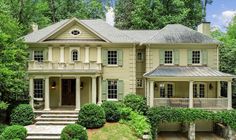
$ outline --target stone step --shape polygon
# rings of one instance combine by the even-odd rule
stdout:
[[[77,122],[75,121],[38,121],[34,124],[37,125],[63,125],[74,124]]]
[[[60,136],[38,136],[34,135],[36,136],[27,136],[26,140],[60,140]]]
[[[77,118],[47,118],[49,117],[46,118],[38,117],[34,120],[39,121],[76,121],[79,119]]]
[[[35,110],[34,113],[39,114],[78,114],[78,111],[68,110],[63,111],[62,109],[62,111],[58,110],[49,111],[39,110],[41,111]]]
[[[78,118],[78,114],[42,114],[41,117],[44,118]]]

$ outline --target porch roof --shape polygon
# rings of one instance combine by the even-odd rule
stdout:
[[[195,67],[185,66],[159,66],[153,70],[144,74],[144,77],[150,78],[165,77],[178,77],[176,78],[185,77],[203,77],[201,78],[208,77],[220,77],[235,78],[236,76],[234,75],[229,74],[225,73],[219,71],[208,67],[202,66]]]

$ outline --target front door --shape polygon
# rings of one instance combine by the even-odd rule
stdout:
[[[76,86],[75,82],[76,84],[76,80],[74,79],[62,79],[62,105],[75,105],[75,97],[76,87],[74,86]]]

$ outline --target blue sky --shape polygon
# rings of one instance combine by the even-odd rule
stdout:
[[[236,0],[213,0],[213,1],[212,5],[208,5],[207,8],[207,18],[206,16],[207,21],[211,22],[211,25],[214,27],[220,28],[221,30],[225,31],[226,28],[225,28],[231,20],[234,15],[236,15]]]

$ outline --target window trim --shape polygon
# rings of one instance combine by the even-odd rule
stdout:
[[[43,63],[45,61],[44,58],[44,51],[42,50],[33,50],[33,61],[35,61],[39,63]],[[42,52],[42,61],[35,60],[35,52],[37,51],[40,52],[38,51]]]
[[[34,79],[33,83],[34,89],[33,94],[34,92],[33,97],[33,99],[39,100],[43,100],[45,92],[44,89],[45,84],[44,86],[44,80],[42,79]],[[36,92],[35,93],[36,87],[35,89],[36,85],[36,82],[34,82],[38,80],[40,80],[42,83],[41,88],[42,86],[42,89],[38,89],[36,90],[40,90],[43,92],[39,94],[41,94],[40,97],[37,97],[35,96]]]
[[[160,96],[158,97],[161,98],[173,98],[175,95],[175,83],[173,82],[161,82],[157,83],[158,85],[158,90],[159,88],[158,92]],[[173,90],[172,97],[168,97],[168,93],[167,89],[168,91],[168,86],[166,85],[171,84],[173,86]],[[161,97],[161,90],[160,92],[161,88],[160,85],[163,84],[164,84],[165,93],[165,97]]]
[[[164,52],[164,65],[168,66],[169,64],[169,66],[174,65],[174,50],[172,49],[166,49],[162,52]],[[165,63],[165,52],[167,51],[171,51],[172,53],[172,63]]]
[[[71,36],[76,37],[81,35],[82,34],[81,30],[77,28],[74,28],[70,30],[69,33]],[[79,34],[76,35],[72,34],[73,30],[74,32],[75,30],[79,31]]]
[[[112,66],[110,67],[116,66],[114,67],[119,66],[118,61],[118,56],[119,58],[118,54],[119,56],[118,51],[119,50],[107,50],[107,66]],[[116,64],[109,64],[109,52],[116,52]]]
[[[137,78],[136,81],[136,88],[143,88],[144,86],[144,82],[143,78]],[[141,83],[142,86],[138,86],[137,82],[138,84],[138,80],[141,80],[142,85]]]
[[[69,52],[69,58],[70,58],[69,62],[74,63],[78,61],[80,61],[80,47],[70,47]],[[73,62],[73,57],[72,52],[73,50],[77,50],[78,54],[78,60],[74,61]]]
[[[79,51],[77,49],[73,49],[71,52],[71,61],[74,62],[79,60]],[[77,60],[74,60],[74,54],[72,53],[77,52]]]
[[[145,56],[144,52],[139,50],[138,52],[137,50],[136,57],[136,61],[140,62],[144,61],[144,54]],[[141,53],[141,60],[138,59],[138,53]]]
[[[118,84],[118,80],[116,79],[107,79],[107,100],[112,101],[118,101],[118,87],[119,89]],[[116,95],[117,93],[116,98],[109,98],[109,81],[116,81]]]
[[[199,49],[193,49],[195,50],[191,50],[191,56],[192,60],[191,58],[191,64],[197,66],[202,65],[202,51]],[[199,51],[200,53],[200,63],[192,63],[193,61],[193,51]]]
[[[193,98],[207,98],[208,86],[209,85],[205,82],[196,82],[192,83],[197,85],[197,97],[194,97],[194,88],[193,91]],[[203,84],[205,89],[204,90],[204,97],[200,97],[200,84]]]

